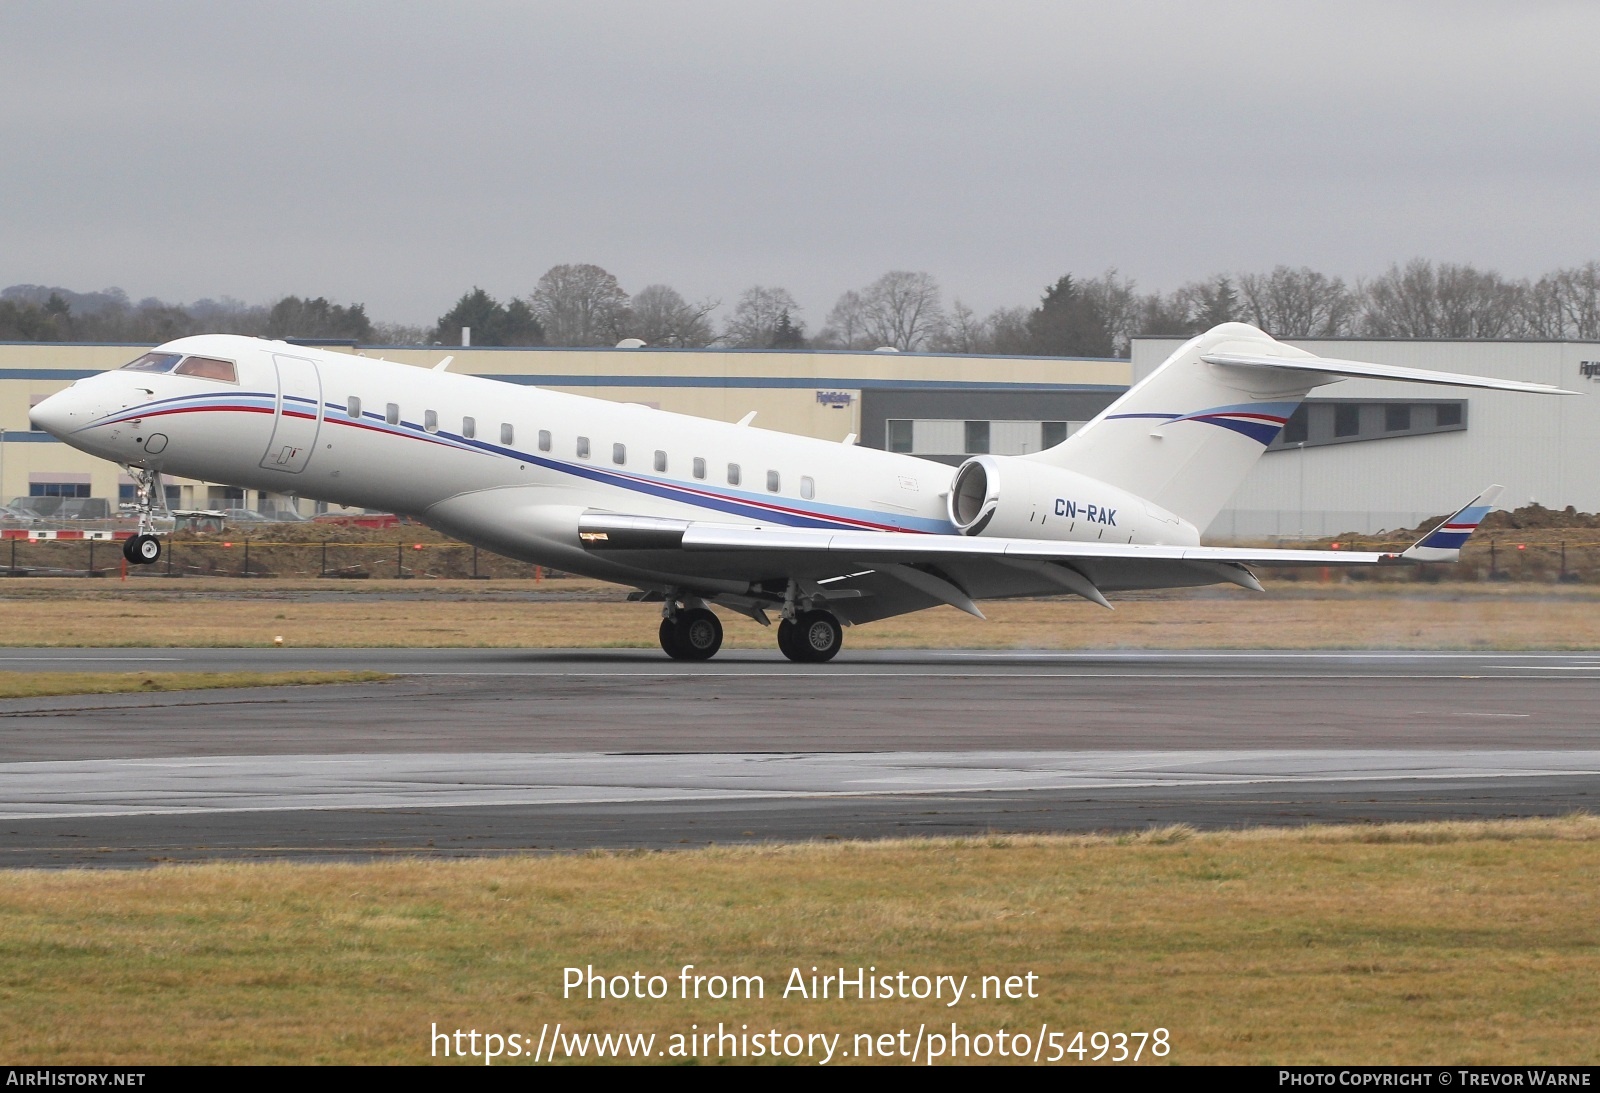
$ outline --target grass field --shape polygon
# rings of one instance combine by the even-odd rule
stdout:
[[[8,623],[0,641],[11,646],[265,646],[281,635],[290,646],[656,647],[657,606],[623,602],[624,589],[585,581],[321,582],[206,580],[116,582],[34,579],[0,582],[0,606]],[[1600,587],[1525,584],[1405,585],[1358,582],[1321,584],[1303,581],[1274,585],[1264,594],[1221,588],[1120,598],[1113,613],[1071,598],[984,602],[986,622],[943,607],[850,629],[845,647],[861,649],[966,647],[1000,649],[1278,648],[1291,649],[1587,649],[1600,647]],[[747,620],[724,612],[727,649],[773,648],[774,634]]]
[[[8,1063],[429,1062],[431,1026],[530,1035],[558,1021],[569,1031],[672,1033],[722,1023],[791,1032],[874,1033],[958,1024],[965,1030],[1170,1030],[1172,1063],[1596,1063],[1600,1047],[1600,818],[1275,830],[1199,835],[1180,828],[1122,837],[1004,837],[439,862],[397,860],[364,865],[214,864],[119,872],[0,871],[0,1038]],[[953,1009],[931,1001],[782,999],[789,971],[843,967],[915,974],[1036,975],[1036,999],[964,1000]],[[563,998],[563,968],[590,965],[608,974],[663,974],[673,987],[663,1001]],[[762,975],[766,998],[740,1002],[678,999],[681,965],[707,975]]]
[[[394,678],[389,674],[365,671],[302,671],[298,672],[148,672],[98,673],[47,672],[39,673],[0,673],[0,699],[67,695],[178,691],[184,690],[373,682]]]

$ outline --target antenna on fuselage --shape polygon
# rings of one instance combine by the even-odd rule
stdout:
[[[446,356],[446,357],[434,366],[432,370],[437,371],[445,371],[454,360],[454,355]]]
[[[754,420],[757,415],[757,411],[753,410],[743,416],[736,424],[742,427],[748,426]]]

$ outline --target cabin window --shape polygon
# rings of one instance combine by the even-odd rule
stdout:
[[[707,475],[707,465],[706,460],[702,457],[694,457],[692,471],[694,479],[705,479]]]
[[[476,427],[475,418],[470,416],[464,416],[462,423],[462,436],[467,439],[471,439],[475,438],[476,432]]]
[[[539,450],[549,452],[552,448],[552,436],[550,430],[540,430],[538,433],[538,444]]]
[[[808,500],[813,499],[815,494],[814,481],[810,476],[802,476],[800,482],[800,493],[802,498]]]
[[[174,370],[174,374],[238,384],[235,362],[206,357],[192,356],[187,358]]]
[[[360,397],[352,396],[347,399],[347,416],[352,419],[360,419],[362,415],[361,401]]]
[[[500,427],[500,442],[504,445],[509,445],[514,443],[514,429],[511,423],[502,423]]]
[[[663,450],[656,450],[654,453],[654,468],[657,473],[666,473],[668,464],[667,455]]]
[[[424,426],[426,432],[433,433],[438,433],[438,415],[436,411],[430,409],[425,411],[424,416]]]
[[[1411,430],[1411,405],[1404,403],[1392,403],[1385,406],[1385,430],[1391,432]]]
[[[774,470],[769,470],[766,475],[766,487],[769,492],[779,492],[780,488],[780,476],[778,471]]]
[[[576,440],[576,453],[577,457],[586,459],[590,457],[591,452],[590,439],[585,436],[579,436]]]
[[[1436,426],[1443,427],[1458,426],[1462,424],[1462,415],[1463,403],[1457,402],[1455,403],[1441,403],[1436,406]]]
[[[626,446],[621,443],[614,443],[612,449],[612,460],[615,464],[622,465],[626,464]]]
[[[397,403],[388,403],[386,406],[385,419],[388,424],[397,426],[400,422],[400,410]]]
[[[741,474],[740,465],[735,463],[731,463],[727,465],[727,484],[738,486],[741,480]]]

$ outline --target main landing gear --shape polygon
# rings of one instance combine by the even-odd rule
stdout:
[[[137,533],[123,543],[123,554],[128,563],[135,565],[152,565],[161,558],[162,544],[155,534],[154,515],[157,499],[160,495],[160,471],[133,466],[126,466],[126,470],[134,480],[136,487],[135,505],[139,520]]]
[[[839,620],[831,613],[817,608],[798,613],[793,620],[786,618],[779,622],[777,637],[780,650],[790,660],[799,663],[819,663],[831,660],[842,646],[843,631]]]
[[[843,626],[837,615],[817,605],[818,600],[801,598],[797,584],[791,583],[783,602],[782,617],[777,626],[777,643],[784,656],[796,663],[822,663],[833,659],[842,646]],[[706,605],[704,600],[669,589],[662,594],[662,615],[658,635],[662,649],[674,660],[707,661],[719,651],[723,640],[723,629],[720,619]],[[765,625],[769,619],[759,604],[749,609],[735,607]]]
[[[708,660],[719,651],[723,638],[723,628],[717,616],[707,608],[699,606],[671,611],[662,618],[659,630],[660,644],[669,657],[679,660]]]

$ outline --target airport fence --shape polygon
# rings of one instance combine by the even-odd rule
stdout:
[[[291,540],[237,536],[189,537],[163,536],[163,557],[152,566],[127,566],[123,559],[121,539],[32,539],[14,535],[0,542],[0,575],[12,577],[188,577],[376,579],[539,579],[564,575],[546,568],[506,558],[464,543],[416,538],[372,542],[343,539]]]

